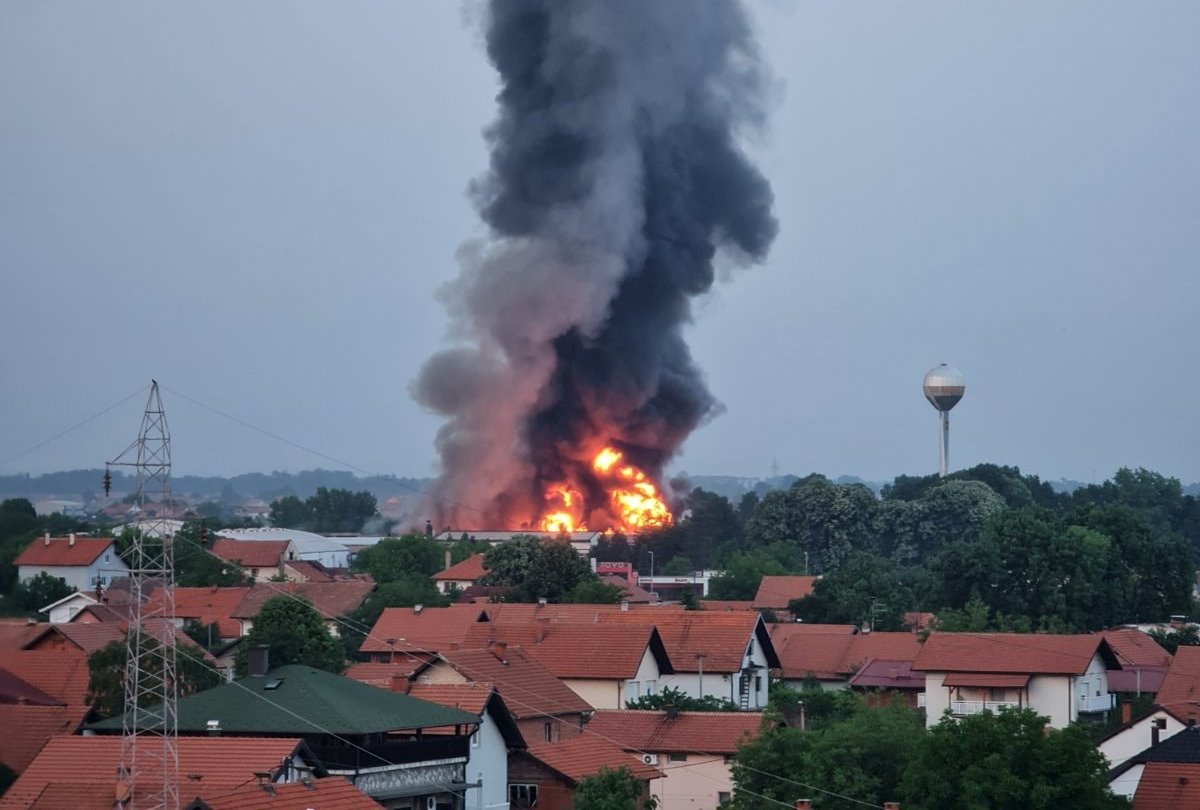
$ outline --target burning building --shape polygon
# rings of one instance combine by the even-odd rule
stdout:
[[[490,170],[470,189],[490,235],[459,250],[461,273],[441,294],[452,318],[454,346],[427,360],[412,388],[418,401],[447,418],[436,439],[442,465],[431,507],[440,526],[632,531],[669,524],[673,518],[660,484],[664,467],[692,431],[714,413],[715,403],[682,335],[695,298],[711,289],[718,262],[747,263],[763,259],[776,233],[771,187],[744,154],[737,138],[763,121],[765,81],[745,12],[737,0],[714,0],[699,7],[689,0],[492,0],[484,22],[488,55],[499,74],[498,117],[485,134],[491,149]]]

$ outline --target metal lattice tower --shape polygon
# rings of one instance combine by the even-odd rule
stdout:
[[[107,465],[130,467],[136,469],[136,501],[140,514],[128,560],[130,568],[130,611],[126,643],[125,695],[120,763],[117,772],[118,795],[130,810],[156,809],[175,810],[179,807],[177,696],[176,667],[173,542],[166,519],[160,516],[170,496],[170,436],[157,382],[153,380],[137,440]],[[150,495],[156,495],[159,503],[153,518],[143,519],[149,505],[155,504]]]

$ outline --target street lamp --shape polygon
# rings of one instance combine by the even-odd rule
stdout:
[[[654,588],[656,584],[653,582],[654,574],[654,552],[649,550],[650,562],[650,592],[652,596],[656,595]]]

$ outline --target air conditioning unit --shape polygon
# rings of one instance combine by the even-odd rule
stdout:
[[[647,765],[656,766],[658,763],[658,759],[659,759],[657,754],[644,754],[642,757],[642,761]]]

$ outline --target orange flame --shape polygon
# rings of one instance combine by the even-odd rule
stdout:
[[[608,501],[606,507],[611,523],[607,528],[628,532],[672,525],[673,517],[657,487],[642,470],[628,464],[620,464],[623,454],[611,447],[605,447],[593,458],[592,467],[607,491]],[[544,531],[567,532],[587,530],[582,494],[565,482],[549,487],[545,493],[546,506],[538,526]]]

